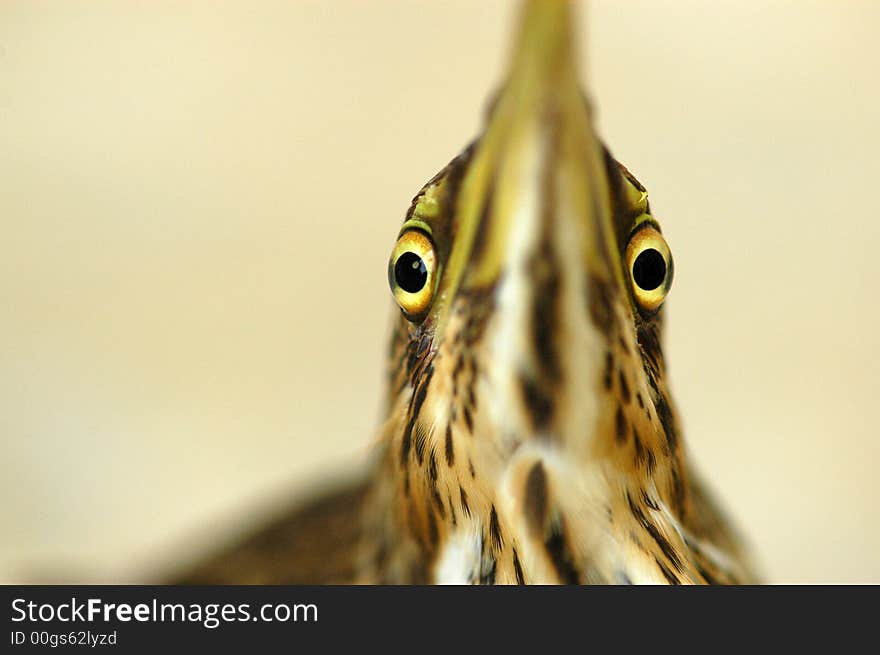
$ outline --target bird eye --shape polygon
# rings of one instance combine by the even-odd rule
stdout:
[[[673,277],[673,261],[668,245],[659,231],[649,223],[639,228],[630,238],[626,251],[626,259],[634,296],[640,308],[649,313],[657,311],[668,293]]]
[[[437,261],[434,246],[427,234],[417,229],[411,229],[404,232],[399,238],[391,254],[388,271],[389,284],[396,301],[409,321],[417,321],[424,317],[431,305],[436,285]]]

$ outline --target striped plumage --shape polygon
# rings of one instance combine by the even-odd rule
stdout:
[[[368,480],[281,519],[277,525],[207,562],[185,578],[191,582],[574,583],[725,583],[751,580],[736,539],[689,466],[667,384],[661,346],[662,302],[672,280],[672,260],[641,183],[612,157],[594,134],[591,108],[579,86],[568,4],[560,0],[533,0],[525,9],[510,72],[490,111],[484,134],[429,182],[412,201],[389,266],[389,279],[402,312],[392,337],[386,420],[374,468]]]

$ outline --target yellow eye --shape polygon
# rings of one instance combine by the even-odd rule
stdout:
[[[435,293],[438,262],[433,244],[425,233],[417,229],[409,229],[400,236],[392,252],[388,269],[389,283],[395,299],[409,321],[420,321],[430,308]]]
[[[639,306],[643,311],[651,313],[658,310],[669,291],[673,276],[673,262],[671,253],[667,244],[661,233],[648,222],[641,227],[631,236],[626,249],[626,259],[634,296]]]

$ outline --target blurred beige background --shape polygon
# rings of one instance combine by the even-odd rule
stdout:
[[[386,331],[392,311],[384,265],[410,197],[477,131],[484,103],[500,76],[513,11],[507,1],[176,2],[5,0],[0,9],[0,581],[57,580],[137,581],[256,521],[271,507],[363,460],[378,423]],[[879,3],[868,2],[644,2],[594,1],[588,19],[590,64],[602,131],[614,152],[647,184],[676,258],[676,281],[669,302],[667,352],[690,449],[754,543],[769,580],[780,582],[880,582],[877,401],[878,337],[876,186],[880,177]]]

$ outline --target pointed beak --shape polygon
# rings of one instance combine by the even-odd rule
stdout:
[[[552,230],[577,239],[581,255],[565,264],[592,270],[603,277],[614,274],[607,263],[614,246],[603,152],[593,129],[592,109],[580,83],[578,60],[573,34],[573,8],[567,0],[529,0],[522,8],[511,64],[502,89],[492,107],[483,136],[477,146],[458,196],[456,246],[451,253],[442,298],[451,299],[460,288],[480,288],[493,284],[541,241],[552,241]]]

